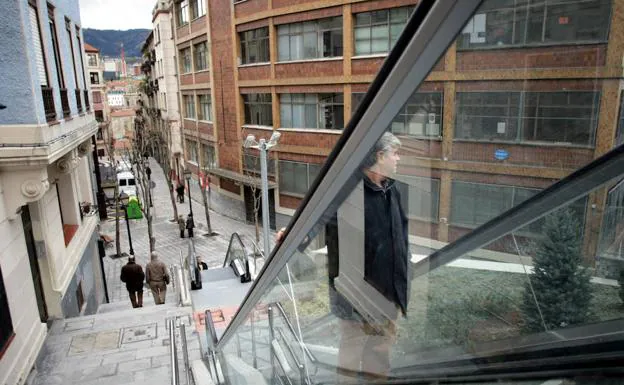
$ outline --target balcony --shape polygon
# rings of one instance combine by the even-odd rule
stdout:
[[[42,87],[42,96],[44,104],[45,115],[48,122],[56,120],[56,115],[55,106],[54,102],[53,89],[49,87]]]
[[[91,108],[89,98],[89,94],[88,90],[84,90],[83,92],[84,92],[85,105],[86,111],[90,111]]]
[[[81,90],[77,89],[75,91],[75,95],[77,107],[79,113],[82,113],[83,109],[81,97]]]
[[[61,100],[63,115],[65,117],[69,117],[71,114],[68,97],[67,89],[60,89]]]

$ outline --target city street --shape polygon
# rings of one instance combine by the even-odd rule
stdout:
[[[250,240],[254,240],[254,226],[240,222],[211,210],[210,214],[213,231],[218,234],[206,238],[206,220],[199,190],[190,191],[193,198],[193,212],[196,226],[195,233],[195,243],[197,255],[202,257],[209,267],[222,266],[232,232],[238,232],[246,246],[251,244]],[[152,191],[153,213],[153,229],[156,242],[155,247],[161,256],[161,260],[168,265],[180,263],[180,252],[184,257],[188,249],[188,238],[180,239],[178,224],[169,221],[173,218],[173,211],[165,177],[161,168],[154,159],[150,159],[150,166],[152,170],[151,180],[156,184]],[[108,257],[104,261],[110,302],[128,301],[125,286],[119,279],[121,268],[127,261],[127,257],[115,259]],[[137,262],[144,267],[149,260],[149,248],[147,222],[145,218],[140,220],[130,220],[130,225],[133,247]],[[109,219],[101,222],[101,233],[115,238],[115,221],[113,216],[109,215]],[[125,220],[121,218],[120,224],[121,252],[129,253],[129,248]],[[177,203],[178,213],[186,217],[189,211],[188,192],[184,203]],[[114,245],[106,250],[107,257],[115,253],[115,249]]]

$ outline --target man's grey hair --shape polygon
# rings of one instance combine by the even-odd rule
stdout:
[[[154,261],[159,259],[159,254],[155,251],[154,250],[151,254],[151,260]]]
[[[396,136],[390,132],[384,132],[384,133],[371,150],[365,159],[362,164],[362,168],[369,169],[377,163],[377,155],[380,151],[384,153],[392,150],[400,148],[401,144],[400,140]]]

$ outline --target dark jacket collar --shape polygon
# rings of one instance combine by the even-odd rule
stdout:
[[[368,177],[366,173],[362,171],[361,173],[364,184],[366,187],[374,191],[377,191],[384,192],[391,188],[394,184],[395,180],[391,178],[387,178],[382,182],[383,187],[380,186],[376,184]]]

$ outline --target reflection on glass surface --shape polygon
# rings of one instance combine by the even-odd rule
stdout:
[[[415,264],[426,265],[432,253],[480,230],[486,223],[505,214],[622,143],[624,122],[620,87],[622,50],[612,32],[624,21],[612,8],[624,6],[621,1],[595,0],[544,1],[516,0],[486,0],[439,63],[445,68],[427,79],[400,110],[374,148],[358,172],[359,182],[335,212],[328,213],[300,246],[253,314],[257,345],[256,368],[268,383],[358,383],[375,379],[402,379],[470,375],[496,367],[501,378],[519,366],[529,374],[547,369],[554,360],[587,363],[591,355],[611,351],[610,342],[621,343],[624,290],[624,174],[579,196],[549,213],[535,212],[533,221],[422,275],[411,275]],[[396,40],[393,25],[403,26],[411,9],[398,8],[389,12],[365,12],[354,14],[355,55],[383,52]],[[338,128],[339,119],[324,123],[318,111],[322,96],[284,93],[280,97],[282,119],[296,127]],[[318,172],[311,164],[279,161],[280,189],[304,196]],[[490,383],[563,384],[612,383],[596,377],[574,376]],[[343,96],[351,101],[350,115],[362,101],[365,94],[359,89]],[[227,352],[250,363],[249,350],[239,349],[230,340]],[[325,109],[327,115],[342,113],[342,94]],[[251,319],[239,330],[240,340],[250,339]],[[617,59],[607,57],[610,50],[618,50]]]

